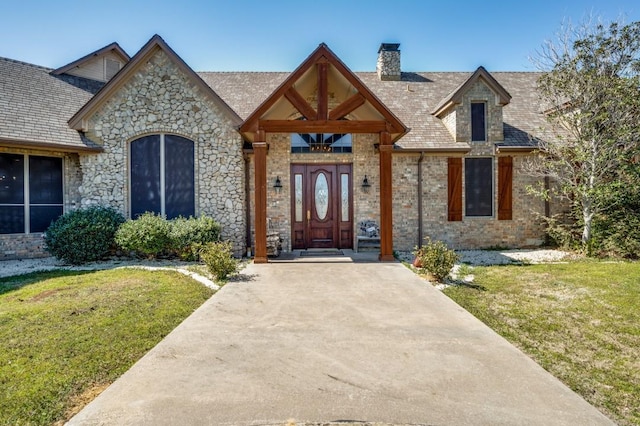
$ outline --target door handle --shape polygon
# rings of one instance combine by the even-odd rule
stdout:
[[[307,210],[307,220],[309,223],[311,215],[310,213],[310,210]]]

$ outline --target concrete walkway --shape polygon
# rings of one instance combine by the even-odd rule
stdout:
[[[68,423],[72,425],[216,425],[281,425],[294,418],[297,424],[334,421],[375,422],[394,424],[491,425],[608,425],[612,422],[482,323],[399,263],[376,263],[370,253],[341,257],[303,257],[260,265],[249,265],[243,272],[243,279],[225,286],[110,387]]]

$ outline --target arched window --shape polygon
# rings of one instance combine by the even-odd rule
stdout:
[[[130,147],[130,185],[131,217],[135,218],[146,212],[161,214],[170,219],[180,216],[186,217],[195,215],[194,150],[194,145],[193,141],[179,136],[166,134],[144,136],[131,142]]]

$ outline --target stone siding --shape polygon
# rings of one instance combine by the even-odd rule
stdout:
[[[14,148],[0,147],[0,152],[7,153],[35,155],[39,156],[60,157],[63,159],[63,192],[64,212],[70,211],[76,208],[80,205],[80,196],[78,188],[82,179],[82,175],[79,163],[79,158],[77,154],[54,151],[22,149]],[[51,255],[46,251],[42,233],[32,233],[30,234],[10,234],[0,235],[0,260],[20,259],[46,257]]]
[[[385,81],[399,81],[401,78],[401,59],[399,50],[380,50],[376,67],[379,79]]]
[[[82,155],[79,160],[84,174],[80,190],[83,205],[111,205],[129,216],[129,142],[147,134],[167,133],[179,135],[194,141],[195,155],[195,175],[196,215],[210,215],[222,225],[222,237],[233,241],[235,253],[245,252],[245,223],[244,164],[241,138],[223,111],[162,51],[158,50],[150,60],[141,65],[134,76],[114,93],[112,97],[89,120],[88,137],[103,146],[105,152],[95,155]]]

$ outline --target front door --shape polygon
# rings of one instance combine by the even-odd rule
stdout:
[[[294,164],[292,168],[291,178],[292,198],[292,244],[294,249],[321,248],[351,248],[353,243],[352,232],[352,199],[351,164]]]

